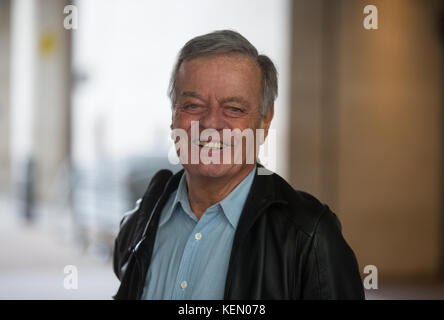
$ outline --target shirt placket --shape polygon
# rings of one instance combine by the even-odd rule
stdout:
[[[201,240],[204,234],[209,232],[212,227],[217,209],[215,209],[205,213],[196,225],[187,240],[179,267],[175,283],[175,287],[172,298],[174,300],[185,300],[191,298],[191,290],[195,280],[192,278],[193,270],[195,266],[196,257],[201,246]]]

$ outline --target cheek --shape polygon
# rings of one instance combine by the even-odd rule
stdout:
[[[180,128],[186,130],[187,130],[190,128],[191,124],[191,118],[185,114],[181,113],[177,113],[173,118],[172,122],[173,128]]]
[[[249,128],[254,130],[262,128],[261,127],[261,119],[260,117],[255,115],[255,116],[250,117],[247,119],[246,120],[244,126],[245,128]]]

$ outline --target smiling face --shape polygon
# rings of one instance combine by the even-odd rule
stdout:
[[[247,161],[247,150],[248,144],[243,143],[236,148],[234,146],[234,139],[226,140],[223,136],[223,129],[244,131],[249,128],[255,133],[257,129],[263,129],[266,136],[273,114],[273,108],[263,117],[260,112],[260,108],[262,89],[262,79],[261,70],[252,58],[241,54],[226,54],[213,56],[196,58],[182,63],[177,76],[175,89],[176,99],[172,120],[171,129],[184,129],[188,135],[188,156],[192,151],[192,147],[198,149],[201,156],[198,164],[193,164],[189,155],[188,164],[182,163],[188,174],[216,178],[223,177],[228,178],[249,170],[256,163],[257,151],[254,147],[256,143],[249,147],[254,154],[254,162]],[[198,121],[198,139],[192,140],[192,121]],[[231,161],[224,161],[223,155],[226,148],[230,148]],[[219,163],[208,163],[207,158],[219,158]],[[236,154],[242,158],[241,164],[235,160]],[[210,135],[200,135],[208,131]]]

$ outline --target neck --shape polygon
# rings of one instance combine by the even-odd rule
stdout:
[[[203,214],[208,208],[224,199],[252,170],[255,165],[249,165],[244,168],[235,175],[226,177],[214,178],[190,175],[189,172],[185,171],[188,190],[188,196],[191,208],[196,217],[200,219]]]

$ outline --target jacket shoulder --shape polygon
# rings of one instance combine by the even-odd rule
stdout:
[[[273,182],[278,199],[285,204],[282,211],[286,214],[289,220],[306,234],[312,236],[315,232],[320,220],[325,220],[334,228],[339,228],[341,231],[341,226],[336,214],[331,211],[329,207],[310,193],[300,190],[295,189],[284,179],[277,174],[272,175]]]
[[[120,228],[114,243],[113,254],[113,263],[114,271],[118,278],[121,279],[123,274],[123,267],[128,260],[132,250],[137,242],[144,227],[144,223],[148,218],[147,214],[148,214],[155,201],[159,198],[164,189],[165,185],[172,175],[172,172],[168,170],[160,170],[152,177],[143,197],[137,201],[134,209],[124,214],[120,222]]]

